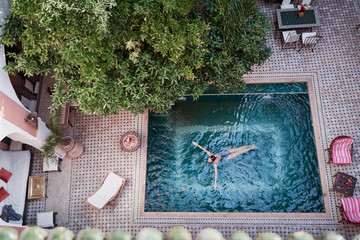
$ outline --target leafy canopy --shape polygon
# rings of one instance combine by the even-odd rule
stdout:
[[[7,54],[13,60],[5,67],[10,73],[21,72],[28,76],[35,74],[53,74],[56,79],[52,108],[56,109],[68,101],[75,101],[83,112],[105,115],[116,113],[121,108],[137,113],[148,109],[155,112],[163,112],[169,109],[182,94],[189,93],[197,99],[210,85],[220,91],[230,90],[237,91],[244,87],[244,83],[241,79],[243,75],[249,72],[254,64],[260,64],[270,56],[270,49],[266,47],[266,34],[270,27],[264,15],[260,13],[255,0],[210,0],[206,1],[188,0],[55,0],[13,0],[10,15],[4,29],[1,42],[6,45],[11,46],[19,42],[22,46],[22,52]]]

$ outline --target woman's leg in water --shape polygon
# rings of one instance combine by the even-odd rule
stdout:
[[[228,158],[229,159],[231,159],[237,157],[237,156],[253,149],[258,148],[254,145],[250,145],[248,146],[244,146],[234,149],[230,149],[234,151],[227,150],[231,153]]]

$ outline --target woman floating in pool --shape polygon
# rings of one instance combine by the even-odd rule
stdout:
[[[205,149],[195,142],[192,142],[192,144],[198,147],[204,151],[209,157],[208,162],[213,164],[215,171],[215,178],[214,189],[216,189],[217,183],[217,167],[222,161],[232,159],[238,156],[239,155],[251,150],[258,148],[254,145],[244,146],[236,148],[232,148],[223,150],[222,152],[218,154],[214,154],[209,151]]]

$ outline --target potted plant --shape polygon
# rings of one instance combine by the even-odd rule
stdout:
[[[61,142],[62,142],[63,134],[59,126],[58,121],[58,112],[53,112],[50,118],[49,124],[48,126],[51,132],[49,136],[45,139],[45,143],[42,147],[42,149],[45,155],[46,161],[50,156],[50,159],[53,159],[52,156],[55,156],[55,149],[60,146]]]
[[[61,141],[59,146],[62,151],[65,152],[67,157],[72,158],[76,158],[82,155],[83,151],[83,146],[80,142],[76,141],[70,136],[65,136],[67,137],[63,137]]]
[[[50,158],[53,159],[52,156],[55,156],[56,149],[60,149],[64,153],[64,157],[66,156],[70,158],[76,158],[82,155],[83,151],[83,145],[79,142],[75,141],[71,136],[67,136],[63,137],[63,134],[59,126],[59,111],[57,111],[52,114],[49,124],[49,129],[51,130],[51,134],[46,138],[45,143],[42,148],[42,149],[45,154],[46,159]]]

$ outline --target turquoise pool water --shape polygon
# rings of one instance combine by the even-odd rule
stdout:
[[[145,212],[275,212],[298,213],[317,213],[324,212],[324,208],[317,159],[307,87],[305,83],[293,84],[249,84],[243,93],[207,94],[195,101],[189,96],[182,97],[167,115],[149,114],[147,166],[145,208]],[[202,151],[191,144],[192,140],[215,154],[225,149],[254,144],[259,148],[219,164],[217,188],[213,189],[214,171],[213,165],[207,162],[207,155]]]

